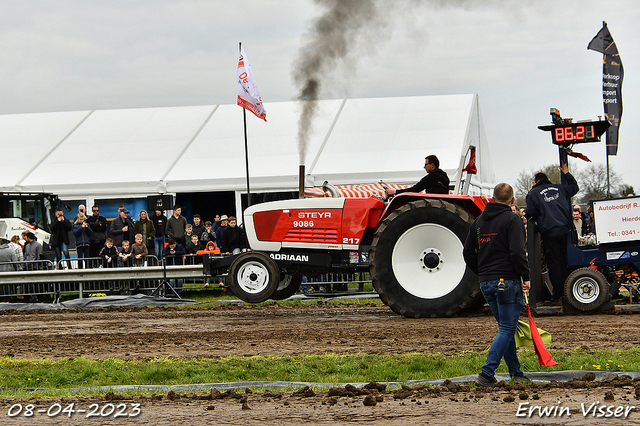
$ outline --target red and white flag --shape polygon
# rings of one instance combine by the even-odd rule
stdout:
[[[238,71],[238,97],[237,104],[242,107],[252,112],[258,117],[262,119],[266,122],[266,111],[263,105],[261,97],[259,93],[246,55],[243,47],[242,46],[237,69]]]
[[[462,172],[466,172],[469,174],[477,174],[476,159],[476,148],[475,146],[471,146],[471,153],[469,162],[466,167],[462,170]]]

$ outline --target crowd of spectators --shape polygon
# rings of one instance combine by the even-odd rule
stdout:
[[[81,204],[73,221],[65,218],[62,208],[56,208],[55,215],[49,230],[51,235],[49,243],[55,254],[55,260],[53,264],[45,256],[42,243],[32,231],[22,232],[21,236],[15,235],[9,240],[0,237],[0,272],[60,268],[66,269],[134,267],[156,265],[163,260],[168,266],[202,263],[202,255],[209,253],[224,255],[236,254],[249,249],[244,229],[237,225],[237,218],[216,214],[213,221],[203,221],[199,214],[194,214],[191,223],[183,216],[181,206],[175,205],[169,219],[161,209],[150,213],[143,209],[138,212],[138,220],[134,219],[130,211],[122,204],[117,207],[117,217],[110,221],[100,213],[100,208],[96,205],[92,206],[90,215],[86,211],[85,206]],[[177,293],[181,294],[182,280],[173,280],[169,282]],[[72,260],[69,251],[72,241],[71,234],[75,239],[76,258]],[[22,300],[25,286],[18,286],[13,294]],[[225,284],[224,279],[218,279],[227,295],[233,294]],[[110,290],[115,290],[116,282],[109,282]],[[0,288],[0,299],[5,292],[5,288]],[[30,301],[37,301],[37,296],[31,296]],[[131,282],[138,288],[140,282]],[[207,278],[207,286],[212,280]]]
[[[225,215],[214,215],[214,221],[203,221],[199,214],[194,214],[191,224],[182,214],[181,206],[175,205],[171,216],[167,218],[162,210],[156,210],[151,215],[144,209],[138,212],[137,221],[123,204],[118,206],[118,216],[110,222],[101,214],[98,206],[92,206],[91,215],[87,215],[85,206],[80,204],[76,217],[72,220],[65,218],[61,208],[56,208],[54,220],[50,228],[51,234],[50,244],[54,251],[56,263],[62,267],[70,267],[71,262],[59,262],[65,259],[70,259],[69,251],[70,233],[75,237],[75,242],[78,268],[100,266],[104,267],[139,266],[146,265],[147,256],[154,256],[161,260],[165,257],[168,265],[184,264],[188,256],[195,262],[201,261],[200,255],[207,253],[235,254],[248,249],[248,243],[243,229],[237,225],[236,218]],[[14,236],[11,242],[0,238],[0,271],[15,270],[19,262],[45,260],[41,243],[33,232],[22,232],[23,245],[19,236]]]

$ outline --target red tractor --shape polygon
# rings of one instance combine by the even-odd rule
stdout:
[[[211,255],[205,261],[205,268],[212,276],[228,272],[228,283],[235,295],[245,302],[257,303],[270,299],[281,300],[293,295],[300,286],[303,272],[345,273],[370,271],[374,287],[384,303],[397,313],[412,318],[451,315],[482,300],[477,276],[467,269],[462,255],[463,245],[472,221],[484,210],[486,198],[477,196],[404,193],[394,198],[387,204],[377,197],[363,198],[310,198],[271,202],[250,206],[244,213],[244,225],[251,250],[234,256]]]

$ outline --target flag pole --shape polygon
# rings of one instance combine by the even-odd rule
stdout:
[[[246,109],[242,108],[243,113],[244,135],[245,160],[246,172],[247,199],[247,207],[251,207],[250,188],[249,170],[248,149],[247,126],[246,115]],[[241,42],[239,42],[239,54],[242,50],[241,46]]]
[[[250,191],[249,170],[248,149],[247,132],[246,115],[246,111],[243,107],[242,112],[243,110],[244,132],[245,154],[246,174],[247,196],[247,207],[251,206]]]
[[[606,198],[611,198],[610,189],[610,176],[609,159],[609,155],[607,152],[606,157],[606,165],[607,181],[607,185]]]

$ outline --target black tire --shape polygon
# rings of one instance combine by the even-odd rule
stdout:
[[[482,296],[480,290],[477,276],[467,268],[462,255],[463,245],[474,217],[465,209],[453,203],[437,199],[424,199],[408,203],[395,210],[382,221],[375,232],[370,252],[370,269],[374,287],[384,303],[397,313],[410,318],[445,316],[450,316],[463,309],[477,305]]]
[[[274,300],[283,300],[288,298],[295,294],[298,290],[302,282],[302,274],[299,272],[293,274],[289,274],[285,272],[281,272],[281,279],[277,288],[270,298]]]
[[[585,267],[573,271],[567,278],[565,282],[565,295],[572,306],[581,311],[592,311],[600,307],[602,304],[610,299],[609,284],[606,278],[601,272],[596,269]]]
[[[251,251],[240,254],[231,264],[228,271],[228,284],[235,296],[244,301],[250,303],[259,303],[269,299],[276,290],[280,280],[280,276],[279,269],[275,261],[265,254],[260,252]]]

